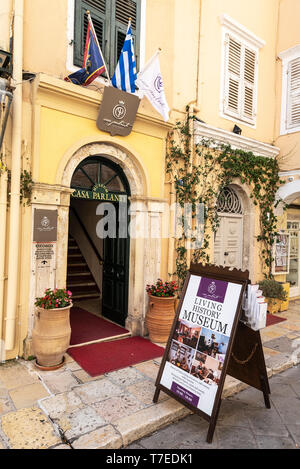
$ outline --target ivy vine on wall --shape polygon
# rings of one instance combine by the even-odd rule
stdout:
[[[260,219],[260,234],[256,237],[261,247],[261,257],[263,264],[263,270],[265,278],[272,278],[273,247],[277,233],[277,218],[274,211],[279,202],[275,197],[277,191],[282,182],[278,176],[279,168],[277,160],[265,157],[256,156],[252,153],[237,149],[232,149],[230,145],[222,145],[212,140],[204,139],[198,144],[194,144],[194,117],[187,106],[186,119],[182,122],[178,121],[173,130],[169,133],[166,166],[166,170],[171,176],[176,196],[176,201],[183,210],[184,204],[190,204],[192,213],[190,229],[194,229],[197,222],[197,204],[201,204],[204,208],[203,219],[203,238],[201,246],[193,250],[190,258],[192,262],[210,262],[209,250],[211,238],[217,230],[219,225],[219,219],[217,211],[217,200],[222,189],[230,184],[234,179],[239,178],[241,183],[249,186],[254,205],[258,206]],[[188,234],[184,231],[181,237],[176,240],[176,269],[174,273],[177,277],[181,289],[188,269],[187,257],[189,242],[195,238],[188,239]],[[184,225],[184,210],[180,214],[182,225]]]

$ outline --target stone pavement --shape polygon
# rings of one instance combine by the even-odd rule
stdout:
[[[189,422],[203,429],[194,445],[202,445],[206,438],[207,422],[194,415],[182,405],[161,391],[158,404],[153,404],[152,400],[155,389],[154,383],[159,369],[160,359],[144,362],[134,366],[92,378],[67,354],[63,368],[55,371],[39,371],[32,362],[21,359],[7,362],[0,366],[0,449],[47,449],[106,449],[133,448],[133,443],[163,427],[189,416],[184,422]],[[269,378],[273,376],[271,382],[271,397],[276,411],[259,409],[263,404],[262,394],[258,391],[248,389],[234,398],[230,397],[248,387],[227,375],[224,387],[222,409],[217,425],[217,443],[229,448],[235,438],[241,445],[246,443],[249,436],[249,420],[252,430],[256,423],[260,433],[251,432],[250,441],[260,446],[259,440],[273,444],[279,444],[278,436],[288,448],[291,443],[290,436],[294,432],[294,444],[299,436],[299,371],[299,367],[293,367],[300,362],[300,300],[291,302],[288,312],[279,313],[288,320],[269,327],[261,332]],[[291,381],[285,382],[285,375],[274,376],[292,367]],[[234,435],[225,428],[224,421],[232,423],[235,430]],[[288,414],[287,420],[281,421],[276,418],[282,412]],[[270,434],[270,424],[273,429],[278,427],[280,434]],[[224,439],[218,439],[221,430]],[[167,441],[172,445],[171,435]],[[292,412],[298,406],[296,413]]]
[[[271,394],[271,409],[266,409],[262,398],[258,398],[258,391],[253,388],[249,388],[223,401],[221,405],[220,412],[212,444],[207,444],[206,439],[208,424],[196,415],[191,415],[156,432],[152,435],[144,438],[128,446],[127,449],[149,449],[153,450],[180,449],[300,449],[300,364],[270,378]]]

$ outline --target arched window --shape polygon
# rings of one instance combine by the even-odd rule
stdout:
[[[242,205],[240,199],[236,193],[233,189],[227,186],[221,192],[218,198],[217,203],[217,211],[221,213],[243,214],[243,210]]]
[[[101,184],[103,186],[110,192],[130,195],[129,185],[122,169],[117,165],[109,160],[99,156],[93,156],[95,157],[90,157],[82,161],[75,170],[71,182],[71,188],[78,189],[83,189],[91,191],[97,184]]]

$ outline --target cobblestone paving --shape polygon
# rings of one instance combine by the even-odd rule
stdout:
[[[271,396],[271,409],[265,409],[262,394],[253,388],[249,388],[234,396],[228,398],[222,402],[218,420],[212,444],[207,444],[206,439],[208,424],[200,417],[196,415],[191,415],[176,423],[156,432],[150,436],[146,437],[131,445],[127,446],[127,449],[201,449],[205,448],[209,449],[295,449],[300,448],[300,366],[299,365],[270,378]]]

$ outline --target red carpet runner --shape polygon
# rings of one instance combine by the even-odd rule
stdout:
[[[115,336],[128,333],[128,330],[94,315],[79,307],[72,307],[70,313],[71,334],[70,345],[74,345]]]
[[[286,318],[282,318],[277,316],[273,314],[268,313],[267,315],[266,326],[267,327],[275,324],[286,320]]]
[[[102,342],[68,349],[67,353],[91,376],[96,376],[123,368],[145,361],[163,356],[164,348],[160,347],[141,337],[137,336],[128,338],[116,340],[109,342]]]

